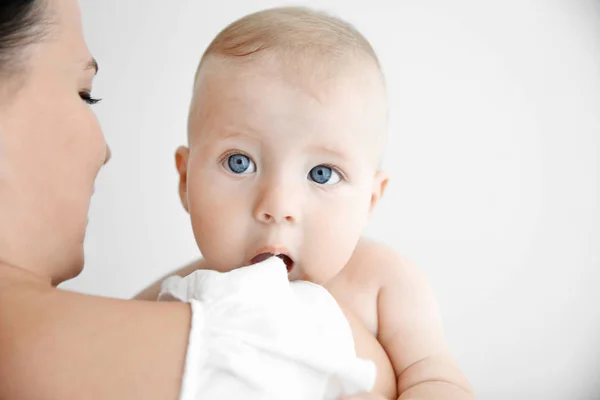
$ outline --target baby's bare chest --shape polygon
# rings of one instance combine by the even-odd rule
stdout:
[[[390,360],[382,346],[377,339],[377,327],[378,323],[377,304],[378,289],[370,288],[368,284],[357,286],[343,282],[333,282],[327,288],[339,304],[349,323],[352,331],[357,355],[361,358],[372,360],[375,364],[377,369],[377,377],[374,391],[383,395],[387,398],[397,398],[395,373]]]

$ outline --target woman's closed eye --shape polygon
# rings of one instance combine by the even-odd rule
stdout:
[[[336,171],[335,168],[325,165],[319,165],[313,168],[312,168],[307,177],[314,182],[320,185],[333,185],[340,182],[343,178],[340,172]]]
[[[247,156],[243,154],[235,153],[230,155],[223,161],[223,165],[229,172],[240,175],[243,174],[250,174],[256,172],[256,164]]]
[[[101,101],[101,99],[93,98],[91,96],[91,92],[89,91],[80,91],[79,94],[80,98],[85,102],[90,105],[92,105],[96,104]]]

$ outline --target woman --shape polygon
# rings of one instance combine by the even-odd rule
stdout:
[[[180,392],[190,327],[191,311],[186,303],[164,302],[123,301],[83,295],[57,290],[56,285],[79,274],[83,266],[83,244],[89,204],[97,174],[111,156],[91,107],[96,101],[92,96],[92,82],[98,68],[83,39],[79,8],[76,0],[4,0],[0,6],[0,399],[176,399]],[[156,285],[141,294],[139,298],[156,298]],[[179,271],[185,275],[195,269],[193,265]],[[366,393],[362,398],[381,398]]]
[[[84,42],[77,0],[4,0],[0,6],[0,399],[176,399],[179,392],[189,330],[190,312],[188,304],[113,300],[65,292],[54,288],[58,284],[79,274],[83,266],[83,243],[89,204],[96,176],[110,154],[97,121],[89,106],[95,102],[91,95],[92,83],[97,67]]]

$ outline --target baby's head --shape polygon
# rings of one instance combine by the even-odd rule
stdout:
[[[176,159],[180,179],[180,194],[185,208],[190,213],[196,241],[207,263],[215,270],[226,271],[261,260],[267,253],[280,254],[288,265],[290,280],[301,279],[323,284],[336,275],[348,262],[374,207],[383,193],[387,179],[379,167],[384,145],[387,117],[386,97],[382,74],[374,51],[364,37],[348,24],[338,19],[302,8],[279,8],[253,14],[233,23],[218,35],[204,54],[197,73],[188,126],[189,148],[178,148]]]

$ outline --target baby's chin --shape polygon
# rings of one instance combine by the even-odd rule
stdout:
[[[318,271],[318,273],[312,274],[310,272],[306,271],[300,266],[297,267],[288,274],[288,279],[291,281],[305,281],[313,283],[319,285],[324,286],[337,277],[343,268],[340,268],[334,271],[327,271],[327,273],[323,273],[323,271]]]

